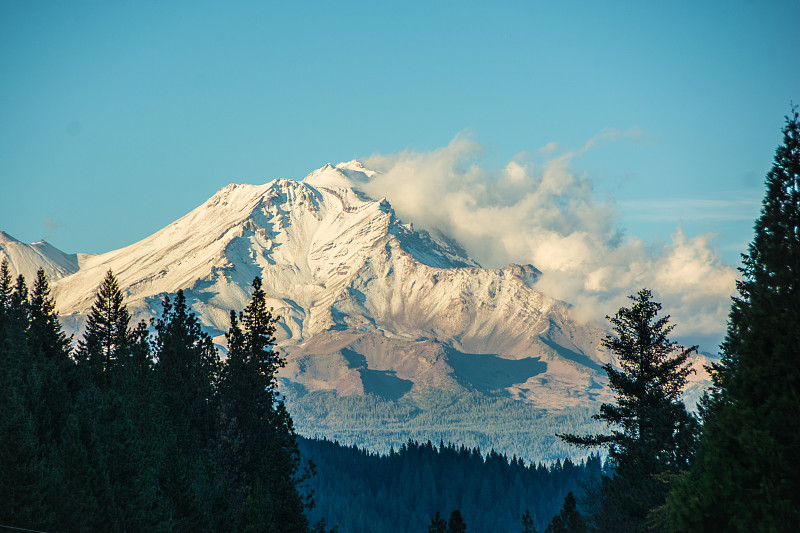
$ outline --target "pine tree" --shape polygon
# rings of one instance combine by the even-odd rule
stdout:
[[[114,371],[116,366],[123,364],[129,354],[131,342],[129,328],[130,315],[123,303],[123,296],[113,272],[108,270],[103,281],[98,289],[95,301],[89,314],[83,339],[79,343],[76,356],[77,360],[88,367],[96,383],[103,388],[108,388],[109,374]]]
[[[612,317],[607,317],[613,326],[614,334],[603,339],[603,345],[617,356],[621,369],[616,369],[610,363],[603,366],[609,378],[609,385],[616,395],[617,404],[601,404],[600,413],[593,418],[607,422],[612,428],[612,433],[588,436],[559,435],[564,441],[581,446],[605,446],[615,470],[615,478],[604,480],[600,492],[601,503],[597,524],[600,530],[644,530],[648,512],[664,502],[666,487],[655,478],[665,472],[677,473],[688,467],[693,453],[697,423],[679,399],[691,369],[686,360],[697,347],[681,348],[667,338],[674,326],[669,324],[669,316],[657,318],[662,305],[651,300],[651,291],[644,289],[630,299],[634,302],[630,308],[622,308]]]
[[[13,291],[13,282],[8,263],[5,257],[0,265],[0,328],[4,323],[6,314],[10,303],[11,295]]]
[[[523,529],[522,533],[537,533],[534,524],[533,518],[529,510],[526,509],[522,517],[521,522],[522,520]]]
[[[588,533],[588,528],[581,514],[578,512],[576,502],[572,492],[569,492],[565,498],[564,504],[562,509],[558,515],[554,516],[551,522],[545,530],[545,533]]]
[[[47,526],[52,518],[48,498],[52,496],[48,486],[45,444],[40,435],[42,425],[36,415],[41,412],[40,403],[42,384],[40,365],[34,363],[28,345],[30,326],[30,313],[27,289],[22,275],[17,279],[16,288],[13,284],[7,261],[3,260],[0,270],[0,503],[0,524],[24,524],[34,527]]]
[[[154,325],[156,331],[153,347],[157,361],[155,369],[156,396],[161,403],[163,431],[159,453],[163,461],[160,471],[161,500],[159,504],[170,519],[164,527],[202,531],[212,530],[216,518],[211,516],[215,497],[212,452],[218,416],[218,392],[219,355],[211,339],[202,329],[195,315],[190,311],[183,290],[178,290],[174,302],[168,297],[164,297],[162,316]]]
[[[800,448],[800,433],[796,430],[800,416],[800,257],[800,118],[795,107],[783,128],[783,144],[777,148],[773,166],[766,178],[766,192],[760,216],[755,223],[755,237],[743,259],[742,279],[737,285],[739,296],[733,299],[726,338],[721,346],[722,360],[711,369],[714,388],[704,407],[703,433],[696,461],[690,474],[675,488],[670,498],[670,526],[675,531],[723,530],[728,531],[793,531],[800,522],[800,471],[797,467],[797,453]]]
[[[466,533],[466,524],[459,510],[455,508],[451,513],[450,517],[448,521],[448,526],[447,533]]]
[[[439,512],[437,511],[434,517],[432,517],[430,523],[428,527],[428,533],[447,533],[447,521],[441,517]]]
[[[267,305],[260,278],[256,277],[253,282],[252,300],[241,314],[241,328],[235,314],[231,312],[231,327],[227,336],[229,353],[222,375],[222,400],[228,438],[234,441],[240,437],[242,444],[238,457],[228,457],[228,463],[236,466],[231,479],[242,478],[236,471],[245,473],[251,477],[251,491],[242,514],[245,528],[258,526],[266,529],[279,527],[281,531],[305,531],[308,527],[302,498],[298,491],[299,473],[299,453],[292,421],[282,400],[278,399],[276,373],[286,362],[274,349],[275,318]],[[230,487],[235,495],[238,491],[235,484]]]
[[[38,376],[39,383],[35,393],[37,398],[33,406],[36,411],[35,417],[39,422],[41,439],[45,442],[51,442],[61,431],[66,421],[67,411],[72,399],[68,395],[70,382],[73,378],[74,365],[70,357],[71,341],[63,331],[55,307],[55,303],[50,294],[49,283],[43,270],[39,269],[31,293],[28,307],[30,319],[27,344],[32,360],[32,375]]]
[[[162,316],[154,325],[156,332],[154,347],[158,362],[156,370],[159,388],[167,418],[178,427],[179,433],[195,445],[205,445],[213,437],[216,418],[217,385],[219,370],[219,356],[210,337],[203,331],[196,317],[189,308],[183,290],[178,290],[173,303],[167,295],[162,302]]]

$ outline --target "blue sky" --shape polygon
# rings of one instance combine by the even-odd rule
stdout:
[[[324,164],[382,154],[431,153],[446,147],[457,137],[476,143],[468,162],[492,173],[514,160],[538,158],[542,153],[578,153],[592,138],[600,140],[570,161],[570,171],[586,180],[598,200],[614,206],[619,231],[655,244],[669,242],[679,223],[687,237],[714,234],[710,246],[731,266],[752,236],[752,225],[790,101],[800,102],[800,1],[635,3],[625,2],[41,2],[7,0],[0,3],[0,176],[0,228],[26,243],[44,238],[66,252],[103,252],[135,242],[175,220],[230,182],[262,183],[276,177],[300,178]]]

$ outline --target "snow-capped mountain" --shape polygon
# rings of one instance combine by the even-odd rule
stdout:
[[[248,287],[255,276],[260,275],[276,312],[281,317],[278,341],[290,360],[283,376],[312,390],[333,389],[345,395],[381,391],[376,379],[394,392],[429,386],[462,386],[488,391],[500,390],[543,407],[556,408],[594,401],[604,390],[599,366],[609,358],[599,347],[600,329],[572,321],[568,306],[533,289],[538,273],[533,266],[511,265],[503,269],[482,269],[456,242],[444,236],[418,230],[398,219],[387,199],[371,199],[359,191],[359,184],[370,179],[371,173],[355,161],[320,168],[301,181],[278,179],[263,185],[228,185],[187,215],[140,242],[121,249],[88,258],[78,271],[53,283],[58,309],[67,326],[78,333],[94,299],[95,290],[107,269],[113,269],[136,319],[158,315],[160,298],[182,287],[199,318],[220,344],[229,325],[229,311],[242,309],[249,299]]]
[[[433,391],[501,398],[548,410],[592,406],[609,398],[602,366],[611,356],[600,345],[605,332],[599,325],[581,324],[572,318],[569,305],[535,290],[539,270],[530,265],[510,265],[502,269],[483,269],[457,242],[440,233],[414,229],[410,222],[398,219],[389,200],[370,198],[359,189],[374,174],[356,161],[321,167],[301,181],[277,179],[263,185],[228,185],[191,212],[156,233],[128,247],[95,256],[68,256],[42,242],[27,246],[4,235],[0,245],[15,267],[28,277],[35,264],[48,265],[58,309],[67,329],[79,335],[105,271],[113,269],[135,320],[158,316],[162,297],[183,289],[196,314],[218,343],[223,344],[231,310],[241,310],[248,302],[252,279],[259,275],[279,317],[278,345],[289,361],[280,378],[287,393],[301,396],[325,391],[334,398],[370,395],[389,403],[424,396]],[[309,409],[297,425],[313,434],[320,410]],[[695,390],[705,382],[700,374]]]
[[[8,261],[11,274],[15,277],[21,274],[30,284],[36,277],[36,273],[39,268],[43,269],[49,280],[55,280],[79,271],[81,262],[90,254],[67,254],[43,240],[30,244],[23,243],[4,232],[0,230],[0,263],[4,258]]]

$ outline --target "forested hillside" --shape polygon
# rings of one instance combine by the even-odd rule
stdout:
[[[588,457],[589,452],[568,445],[554,436],[560,432],[598,432],[602,423],[592,419],[593,409],[588,407],[573,407],[551,412],[509,398],[487,395],[476,391],[455,393],[433,389],[417,396],[390,401],[374,395],[356,396],[340,396],[331,391],[317,391],[298,395],[288,386],[281,389],[287,392],[286,401],[294,419],[298,433],[309,438],[327,438],[349,446],[354,446],[385,455],[392,447],[396,450],[410,439],[421,442],[452,442],[472,448],[492,449],[509,456],[517,456],[528,462],[554,462],[568,457],[577,463]]]
[[[558,513],[567,493],[583,494],[585,489],[599,482],[602,471],[601,459],[596,454],[580,465],[567,460],[549,465],[526,464],[516,458],[508,458],[491,451],[485,455],[479,450],[451,445],[409,442],[386,455],[372,454],[354,447],[345,447],[329,441],[300,439],[299,444],[303,458],[312,460],[318,471],[309,484],[315,491],[316,507],[309,513],[312,520],[324,517],[332,524],[338,524],[342,532],[425,532],[436,512],[447,518],[455,508],[459,510],[470,532],[510,532],[523,531],[522,516],[528,510],[538,531],[544,531],[553,516]]]
[[[148,327],[144,322],[131,330],[128,312],[111,271],[98,289],[85,332],[74,350],[61,328],[44,271],[40,270],[30,292],[22,275],[13,283],[5,260],[0,271],[0,525],[7,528],[52,531],[246,531],[303,532],[309,530],[299,457],[291,418],[276,395],[274,371],[284,363],[272,349],[274,320],[266,308],[258,277],[253,283],[253,299],[240,315],[231,314],[228,358],[225,362],[187,305],[181,290],[174,300],[164,297],[162,316]]]
[[[149,326],[142,322],[134,328],[111,271],[99,287],[85,333],[74,348],[61,329],[45,275],[41,270],[30,291],[21,275],[14,284],[4,262],[0,274],[0,379],[2,383],[0,431],[0,525],[58,531],[190,530],[195,531],[308,531],[311,518],[317,532],[334,523],[343,531],[423,531],[437,511],[446,516],[458,508],[472,531],[511,531],[518,527],[526,510],[537,525],[544,527],[569,491],[577,492],[600,478],[601,462],[597,455],[581,466],[568,461],[534,465],[490,451],[485,455],[476,447],[405,443],[380,455],[326,441],[301,439],[299,447],[290,415],[277,391],[275,373],[285,362],[273,349],[275,321],[266,306],[259,278],[253,282],[253,299],[240,315],[231,313],[227,358],[223,361],[179,291],[175,299],[164,298],[162,315]],[[458,406],[444,396],[432,399],[443,416]],[[367,405],[342,411],[359,420],[369,409]],[[307,459],[317,465],[314,476]],[[469,427],[462,434],[469,441]]]

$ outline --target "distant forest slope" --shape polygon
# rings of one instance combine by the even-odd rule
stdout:
[[[312,523],[323,517],[330,526],[338,525],[340,533],[380,532],[385,533],[424,532],[437,511],[447,518],[453,509],[459,509],[471,533],[490,532],[513,532],[522,530],[521,518],[526,509],[530,511],[538,531],[544,531],[552,516],[558,513],[568,492],[582,494],[585,488],[598,482],[602,471],[602,462],[597,455],[580,464],[572,463],[569,459],[549,465],[527,465],[517,458],[510,459],[491,451],[486,457],[477,449],[440,444],[410,442],[386,455],[375,454],[329,441],[300,438],[299,445],[302,457],[313,461],[318,473],[311,479],[311,488],[315,490],[315,507],[309,514]]]
[[[599,433],[605,428],[591,417],[598,411],[596,407],[574,407],[549,412],[509,398],[488,395],[475,391],[457,394],[432,388],[422,395],[392,401],[370,394],[362,396],[340,396],[331,391],[299,392],[283,385],[287,405],[299,434],[311,438],[325,438],[385,455],[392,447],[396,450],[410,439],[417,441],[451,442],[471,448],[492,449],[501,454],[518,457],[527,462],[551,463],[569,457],[574,463],[586,459],[588,452],[565,443],[556,437],[556,433]]]

